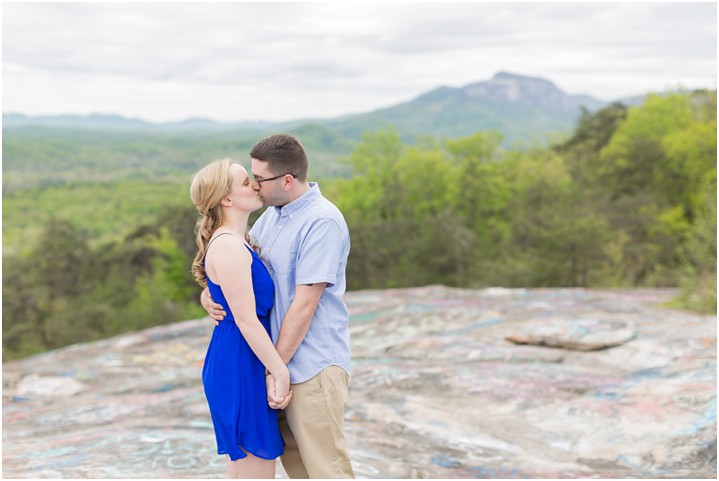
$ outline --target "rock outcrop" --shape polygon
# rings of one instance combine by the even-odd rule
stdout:
[[[352,317],[353,368],[346,429],[357,476],[364,478],[699,478],[716,477],[716,318],[658,307],[675,294],[666,290],[505,289],[468,290],[431,286],[422,288],[351,292],[345,297]],[[214,436],[199,376],[213,323],[208,319],[199,319],[74,346],[3,364],[3,477],[14,478],[221,478],[224,471],[224,460],[216,455]],[[600,350],[587,351],[509,342],[505,337],[554,325],[572,320],[594,321],[595,333],[608,326],[596,323],[609,319],[631,327],[631,336]]]
[[[632,322],[618,319],[550,319],[538,321],[533,325],[528,325],[507,334],[504,338],[518,344],[527,344],[540,345],[585,351],[596,350],[620,345],[632,339],[635,334],[635,328]]]

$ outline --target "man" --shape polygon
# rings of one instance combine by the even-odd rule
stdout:
[[[307,182],[308,159],[302,145],[295,137],[287,134],[275,134],[260,140],[250,151],[255,189],[267,208],[249,232],[257,241],[275,286],[275,304],[272,314],[272,337],[278,352],[289,368],[293,395],[290,405],[279,413],[281,431],[286,444],[285,453],[281,458],[283,466],[290,478],[354,478],[343,430],[344,409],[347,401],[350,365],[349,314],[342,297],[345,291],[345,271],[350,245],[349,232],[341,212],[322,195],[316,182]],[[202,304],[214,320],[221,320],[225,314],[204,290],[201,299]],[[273,393],[268,390],[270,401],[274,402]]]

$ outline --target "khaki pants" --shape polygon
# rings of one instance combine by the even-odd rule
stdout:
[[[289,406],[283,411],[278,412],[280,428],[285,444],[285,453],[281,458],[282,465],[290,478],[316,479],[337,478],[354,478],[343,430],[344,409],[348,398],[348,375],[342,368],[333,365],[328,367],[306,382],[290,385],[294,395]]]

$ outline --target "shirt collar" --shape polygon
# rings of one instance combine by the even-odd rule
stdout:
[[[321,196],[319,185],[315,182],[309,182],[309,189],[298,198],[291,202],[283,206],[273,206],[278,215],[287,215],[291,216],[297,212],[298,212],[311,203],[316,199]]]

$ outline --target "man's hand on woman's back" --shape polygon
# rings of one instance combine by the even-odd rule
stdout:
[[[213,301],[208,288],[205,288],[202,292],[200,300],[203,308],[208,312],[209,316],[214,320],[216,325],[220,325],[218,321],[222,321],[226,315],[226,313],[223,309],[222,305],[218,304]]]

